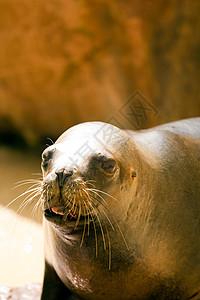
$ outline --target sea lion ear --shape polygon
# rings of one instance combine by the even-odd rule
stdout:
[[[130,170],[130,175],[133,180],[137,175],[135,170],[133,169]]]

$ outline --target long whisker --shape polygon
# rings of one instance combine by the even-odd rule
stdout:
[[[41,180],[40,179],[28,178],[30,179],[26,179],[15,182],[15,184],[22,183],[26,182],[25,183],[27,182],[29,183],[36,182],[41,183]]]
[[[118,223],[112,214],[109,212],[114,221],[118,228],[121,235],[128,250],[129,250],[129,248],[124,236],[124,234],[123,234],[121,229]],[[108,220],[110,224],[112,224],[109,218],[108,217],[107,215],[107,220]],[[98,203],[98,200],[97,199],[92,197],[92,199],[97,201]],[[105,211],[103,209],[102,211],[106,217]],[[101,205],[104,206],[104,207],[106,209],[107,209],[106,206],[102,205],[104,204],[102,202]],[[105,201],[106,200],[102,198],[102,197],[99,197],[104,200],[104,203]],[[98,193],[95,193],[99,196],[100,196]],[[89,191],[92,189],[88,189]],[[112,227],[113,229],[113,224]],[[97,190],[96,188],[95,190]],[[99,189],[98,191],[100,191]]]
[[[104,248],[105,251],[106,249],[106,244],[104,232],[103,227],[101,223],[100,219],[97,213],[95,208],[94,207],[91,203],[88,203],[91,207],[93,211],[94,211],[97,218],[98,222],[99,223],[102,236],[103,240]]]
[[[107,193],[98,189],[90,188],[88,188],[88,190],[98,192],[103,194],[113,199],[114,200],[118,201],[118,199]]]
[[[93,226],[94,228],[95,240],[96,246],[95,244],[96,248],[95,246],[96,252],[96,258],[98,254],[98,241],[96,228],[95,221],[93,217],[93,215],[91,211],[89,209],[88,207],[89,212],[90,212],[90,216],[92,219]],[[96,216],[96,213],[95,214]]]
[[[91,202],[95,202],[94,201],[98,203],[100,204],[106,209],[107,209],[106,204],[106,202],[104,198],[96,192],[91,191],[93,192],[91,193],[93,193],[101,199],[104,203],[101,202],[101,201],[91,194],[88,193],[87,190],[83,189],[85,190],[85,192],[89,198],[92,198],[92,200],[95,200]]]
[[[42,180],[42,173],[31,173],[31,176],[41,176],[41,178]],[[40,178],[38,178],[39,179],[40,181]]]
[[[15,198],[9,203],[8,204],[6,207],[7,208],[11,205],[17,200],[22,197],[32,192],[37,190],[37,192],[39,188],[31,188],[33,187],[30,188],[23,193],[18,196]]]
[[[129,250],[129,248],[123,233],[118,223],[113,215],[111,215],[117,226],[123,239],[126,246],[127,250]]]
[[[106,204],[106,202],[104,198],[100,195],[99,194],[98,192],[92,191],[90,189],[88,190],[96,195]],[[96,199],[96,198],[95,197],[95,199]]]
[[[91,185],[92,187],[96,187],[95,186],[92,182],[96,183],[95,182],[97,181],[93,180],[86,180],[85,182],[85,186],[89,187],[87,186]]]
[[[106,226],[106,230],[108,241],[108,245],[109,259],[109,270],[111,270],[111,244],[110,237]]]
[[[108,251],[109,271],[111,268],[111,242],[108,230],[106,224],[104,224],[107,236],[108,242]],[[113,230],[114,230],[114,228],[110,220],[105,212],[101,209],[101,210],[97,208],[98,212],[101,214],[102,211],[108,220]],[[93,209],[94,212],[95,210],[95,214],[97,217],[98,218],[97,212],[96,211],[92,205],[91,205]],[[106,250],[106,241],[104,245],[104,250]],[[102,233],[102,237],[104,238],[104,236]],[[101,224],[99,223],[100,225],[101,228]],[[99,219],[97,220],[99,221]]]
[[[114,228],[110,219],[105,211],[101,208],[102,211],[105,216],[109,222],[113,230],[114,230]],[[105,205],[102,203],[92,195],[90,197],[92,198],[93,202],[96,201],[96,202],[101,204],[105,209],[107,209],[106,205]],[[97,210],[99,210],[98,207],[97,208],[96,206]],[[99,196],[98,193],[97,195]]]
[[[104,210],[101,208],[101,213],[102,211],[108,221],[113,231],[115,230],[113,225],[110,219]]]
[[[96,204],[98,206],[100,203],[101,205],[102,206],[107,210],[107,208],[106,203],[102,203],[102,201],[91,194],[90,197],[92,202]],[[97,195],[98,197],[98,194]]]
[[[35,204],[31,213],[32,218],[35,214],[38,208],[41,204],[41,194],[40,193],[36,193],[35,196],[36,197],[40,195],[40,197]],[[39,215],[37,215],[37,216],[39,220]]]
[[[51,142],[51,145],[55,144],[54,143],[54,142],[51,138],[47,137],[49,138],[45,138]],[[48,144],[48,146],[49,146],[49,145]]]
[[[33,199],[37,196],[41,194],[40,193],[35,191],[33,192],[25,198],[20,206],[16,212],[18,213],[20,210],[21,214],[22,212],[28,204],[31,204]]]
[[[89,233],[90,219],[90,211],[85,201],[84,202],[85,207],[86,205],[86,209],[88,217],[88,235],[89,237]],[[87,197],[86,196],[87,202],[90,197],[89,193],[88,193],[86,188],[83,188],[83,190]]]
[[[87,220],[86,217],[85,217],[84,222],[84,227],[81,241],[80,246],[81,248],[82,246],[85,234]],[[88,208],[84,208],[84,212],[84,213],[86,216],[86,210],[85,209],[86,209]],[[86,203],[84,202],[85,207],[86,207]]]
[[[76,213],[77,206],[75,206],[76,201],[76,199],[75,195],[73,195],[74,197],[73,201],[72,206],[70,209],[71,213],[75,215]],[[67,202],[69,203],[65,204],[65,210],[66,214],[64,218],[64,220],[66,220],[68,215],[69,215],[69,212],[67,212],[67,208],[70,206],[71,202]],[[65,196],[67,196],[67,198],[71,198],[72,197],[72,193],[68,191],[65,193]],[[75,207],[75,211],[74,208],[74,206]]]
[[[14,188],[13,186],[12,190],[24,185],[33,184],[34,182],[34,185],[41,185],[42,182],[40,180],[32,179],[27,179],[29,180],[24,180],[16,182]]]
[[[75,226],[75,230],[76,229],[79,223],[81,215],[81,208],[82,206],[79,198],[79,203],[78,216]]]

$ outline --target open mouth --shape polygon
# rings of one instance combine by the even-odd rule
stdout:
[[[76,214],[69,210],[68,213],[64,213],[64,209],[61,208],[63,207],[53,207],[45,210],[45,216],[48,220],[52,221],[56,220],[65,221],[76,222],[77,220],[82,221],[83,221],[88,217],[84,216],[79,216],[79,214]]]

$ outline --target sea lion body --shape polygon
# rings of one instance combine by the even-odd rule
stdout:
[[[83,123],[68,130],[51,146],[44,152],[42,165],[44,177],[43,184],[45,243],[45,252],[46,268],[43,287],[42,300],[67,299],[74,296],[78,299],[108,299],[112,300],[145,299],[198,299],[200,292],[200,117],[171,123],[140,131],[124,131],[106,123],[96,122]]]

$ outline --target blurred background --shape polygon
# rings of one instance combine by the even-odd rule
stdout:
[[[96,120],[109,122],[122,128],[136,129],[149,127],[171,121],[200,115],[200,20],[199,16],[200,6],[199,0],[139,1],[85,0],[16,0],[1,0],[0,7],[0,205],[0,263],[2,267],[0,273],[0,285],[19,285],[30,281],[41,282],[43,269],[41,213],[36,214],[31,218],[33,206],[18,210],[25,197],[21,197],[5,209],[7,204],[26,190],[26,185],[13,189],[19,181],[30,178],[35,179],[40,177],[40,154],[47,144],[51,144],[50,138],[54,141],[64,131],[71,126],[81,122]]]

